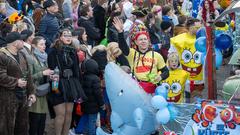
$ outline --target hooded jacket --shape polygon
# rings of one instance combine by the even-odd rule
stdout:
[[[100,107],[104,104],[103,99],[102,93],[101,90],[100,80],[98,76],[97,75],[99,71],[98,69],[98,65],[96,61],[92,59],[89,59],[84,62],[83,61],[82,67],[84,72],[83,79],[83,83],[82,85],[85,93],[88,98],[88,100],[87,101],[82,103],[83,111],[84,113],[89,114],[94,114],[99,112]]]

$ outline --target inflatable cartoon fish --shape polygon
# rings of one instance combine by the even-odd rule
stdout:
[[[208,104],[208,102],[204,101],[201,104],[201,110],[197,109],[196,109],[194,114],[192,116],[192,120],[196,122],[196,123],[200,123],[201,121],[201,125],[204,127],[208,127],[216,117],[217,115],[216,111],[217,111],[216,107],[213,106]]]
[[[234,129],[236,128],[236,124],[240,125],[240,113],[235,110],[237,109],[233,106],[231,106],[225,109],[220,112],[220,117],[223,122],[224,122],[225,126],[231,128],[229,129]]]

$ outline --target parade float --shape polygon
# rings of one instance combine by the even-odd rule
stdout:
[[[180,103],[168,102],[169,92],[165,85],[161,85],[156,88],[155,95],[150,95],[144,92],[144,91],[138,84],[136,80],[130,75],[126,73],[114,63],[110,63],[106,66],[105,73],[106,88],[112,108],[111,120],[113,133],[107,133],[99,127],[97,130],[97,135],[149,135],[159,130],[159,135],[239,135],[240,127],[240,109],[239,102],[229,102],[233,99],[240,87],[239,83],[240,77],[236,78],[230,78],[225,82],[223,90],[225,93],[224,97],[225,101],[217,100],[214,92],[208,94],[208,100],[199,98],[193,103]],[[197,64],[202,65],[208,64],[207,59],[212,56],[211,61],[214,66],[211,66],[212,70],[210,71],[220,68],[223,59],[222,52],[232,46],[236,46],[238,36],[239,32],[232,37],[226,30],[225,28],[210,27],[206,28],[202,28],[198,31],[196,40],[191,41],[194,46],[190,47],[191,55],[195,56],[198,51],[200,58],[197,62]],[[219,0],[220,4],[225,11],[215,20],[215,22],[221,19],[225,15],[239,10],[240,2],[235,1],[230,4],[229,1],[221,1]],[[235,20],[235,28],[239,27],[239,21]],[[235,63],[239,64],[238,59],[235,55]],[[209,54],[209,48],[212,48],[210,56]],[[209,35],[214,38],[209,39]],[[208,41],[212,39],[212,43]],[[183,48],[181,52],[185,51]],[[168,85],[170,87],[174,84]]]
[[[165,86],[160,85],[156,88],[156,92],[154,96],[146,93],[138,84],[136,80],[130,75],[126,73],[118,66],[114,63],[109,63],[106,67],[105,71],[106,87],[112,109],[111,120],[113,133],[107,133],[99,127],[97,130],[97,135],[149,135],[158,130],[160,135],[208,135],[238,135],[240,130],[240,107],[237,105],[226,103],[222,101],[215,101],[198,99],[196,103],[192,104],[168,102],[167,103],[168,91]],[[122,83],[119,83],[120,79]]]

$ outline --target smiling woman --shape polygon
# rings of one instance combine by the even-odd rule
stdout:
[[[52,90],[50,93],[49,100],[54,110],[55,111],[51,113],[53,118],[55,113],[55,129],[56,135],[60,135],[61,133],[66,134],[68,134],[71,122],[73,105],[74,100],[81,98],[81,100],[85,101],[87,97],[86,96],[84,92],[80,83],[81,73],[79,66],[79,63],[76,50],[73,46],[72,43],[72,34],[70,30],[68,29],[63,29],[60,33],[60,37],[52,47],[53,49],[49,54],[48,60],[48,64],[50,69],[53,70],[57,68],[60,70],[59,83],[59,92],[55,94]]]

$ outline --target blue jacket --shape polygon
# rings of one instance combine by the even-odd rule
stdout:
[[[46,47],[49,48],[52,43],[53,43],[57,36],[60,26],[59,27],[59,22],[56,16],[52,14],[48,13],[45,15],[44,15],[40,22],[39,27],[39,35],[43,36],[45,38],[46,42]]]

